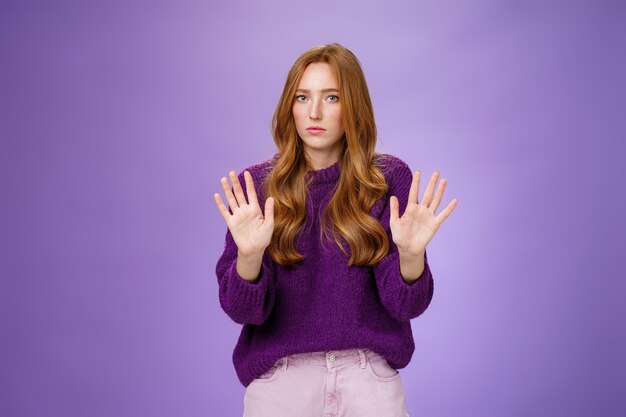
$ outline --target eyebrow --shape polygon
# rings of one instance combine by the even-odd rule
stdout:
[[[335,88],[328,88],[326,89],[321,89],[322,93],[335,92],[339,92],[339,90]],[[304,89],[297,89],[296,92],[297,94],[298,92],[305,93],[310,93],[310,90]]]

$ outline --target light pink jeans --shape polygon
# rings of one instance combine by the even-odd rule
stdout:
[[[405,404],[403,386],[399,371],[391,367],[383,357],[375,352],[367,349],[350,349],[335,351],[306,353],[287,356],[280,359],[263,375],[255,379],[248,385],[244,397],[244,417],[408,417]]]

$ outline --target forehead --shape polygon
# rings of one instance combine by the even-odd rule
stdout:
[[[320,62],[318,63],[312,63],[307,66],[301,78],[297,88],[309,90],[338,88],[338,83],[335,75],[330,65],[324,62]]]

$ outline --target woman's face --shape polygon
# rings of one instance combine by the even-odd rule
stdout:
[[[327,165],[338,160],[340,152],[340,141],[345,131],[343,125],[341,111],[341,103],[338,84],[335,76],[329,64],[325,63],[312,63],[307,66],[298,85],[292,111],[297,131],[303,143],[305,151],[309,159],[323,165]]]

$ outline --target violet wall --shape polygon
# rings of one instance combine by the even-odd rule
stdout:
[[[230,357],[240,329],[219,307],[214,264],[221,253],[226,227],[212,200],[221,176],[270,157],[275,152],[268,125],[289,67],[299,54],[313,45],[337,41],[351,49],[361,60],[372,94],[380,137],[379,150],[397,155],[427,175],[438,169],[449,182],[444,203],[458,197],[459,205],[428,247],[436,294],[428,311],[412,323],[417,346],[411,365],[402,371],[410,415],[423,417],[626,416],[625,233],[625,176],[619,168],[624,153],[626,3],[617,1],[320,1],[316,2],[64,1],[4,1],[0,6],[0,162],[2,177],[0,324],[0,415],[13,417],[242,416],[244,389],[236,378]]]

